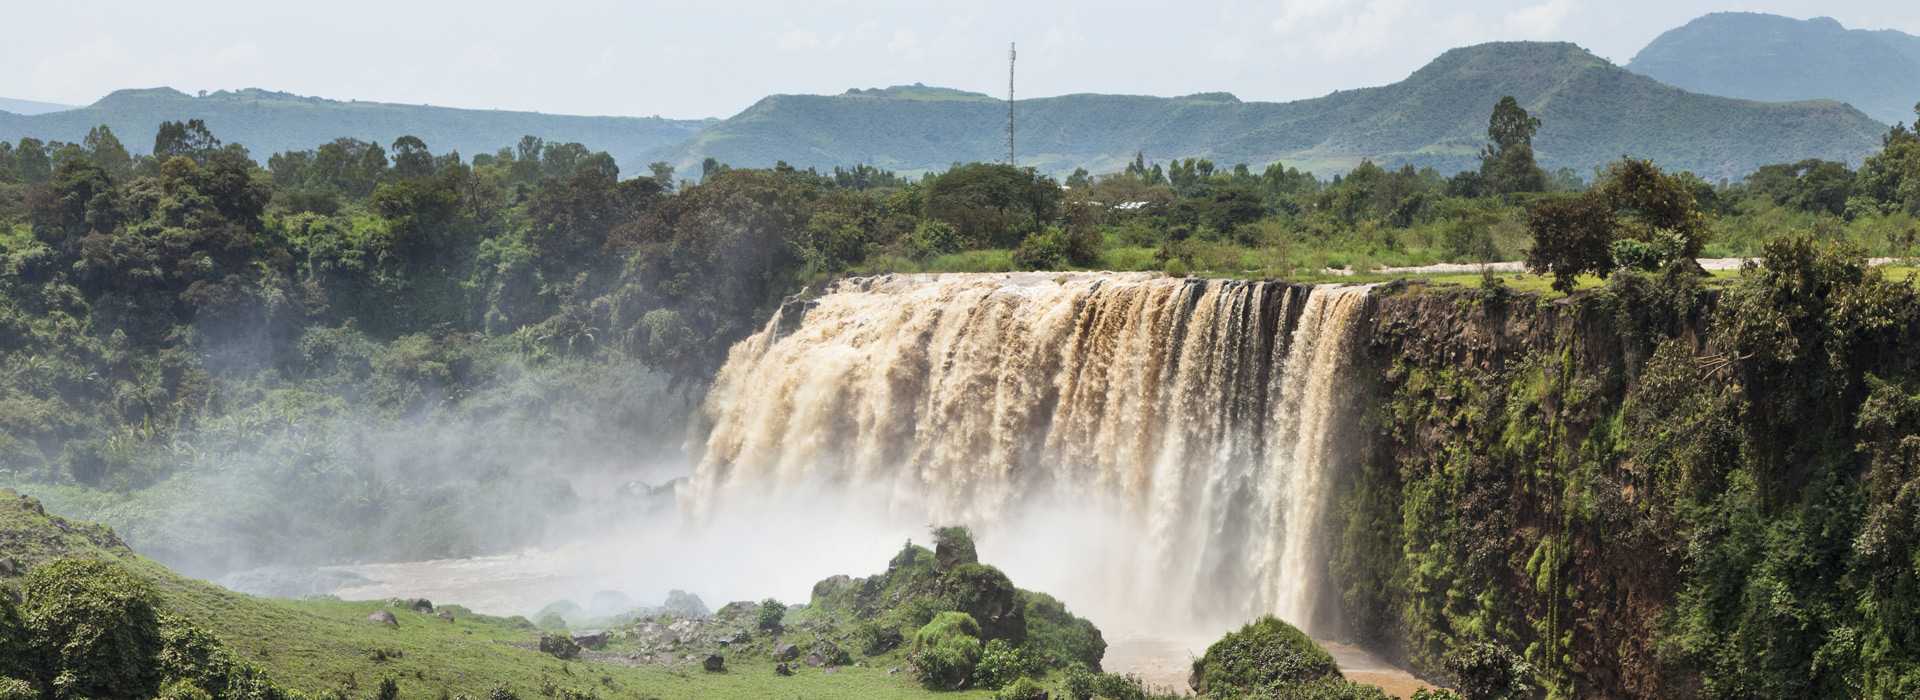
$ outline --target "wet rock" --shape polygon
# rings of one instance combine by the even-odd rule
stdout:
[[[792,676],[794,672],[788,663],[783,662],[777,664],[775,667],[775,674],[782,676]]]
[[[703,667],[706,672],[721,672],[725,670],[725,664],[724,657],[719,654],[709,654],[703,662]]]
[[[602,630],[598,632],[590,632],[575,634],[572,637],[573,642],[579,646],[590,649],[598,649],[604,646],[608,642],[609,638],[608,634]]]
[[[397,619],[391,612],[384,610],[378,610],[365,617],[369,621],[390,626],[397,626]]]
[[[569,660],[578,656],[581,648],[571,637],[565,635],[549,634],[542,634],[538,644],[538,650],[564,660]]]

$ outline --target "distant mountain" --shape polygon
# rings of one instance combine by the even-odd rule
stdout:
[[[74,106],[27,100],[0,97],[0,112],[8,112],[19,115],[33,115],[72,109]]]
[[[1759,13],[1711,13],[1661,35],[1634,57],[1627,68],[1681,88],[1709,94],[1769,101],[1828,99],[1843,100],[1884,123],[1913,122],[1915,104],[1920,101],[1920,37],[1891,30],[1849,30],[1833,19],[1824,17],[1804,20]]]
[[[576,142],[613,154],[626,174],[643,172],[650,153],[688,138],[709,122],[656,118],[567,116],[526,112],[463,109],[357,101],[339,101],[260,90],[221,91],[197,98],[169,88],[116,91],[90,106],[34,116],[0,114],[0,139],[15,140],[25,135],[47,140],[78,141],[94,126],[107,123],[132,152],[148,152],[161,121],[201,118],[223,142],[244,144],[259,161],[277,152],[312,148],[342,136],[388,144],[401,135],[417,135],[437,154],[456,149],[468,157],[514,145],[523,135],[536,135],[549,141]]]
[[[1535,145],[1544,166],[1573,168],[1585,175],[1596,166],[1629,154],[1713,178],[1742,176],[1764,164],[1814,157],[1858,163],[1877,147],[1886,127],[1838,102],[1763,103],[1695,94],[1628,72],[1570,43],[1491,43],[1449,51],[1401,82],[1288,103],[1243,102],[1226,93],[1213,93],[1171,98],[1088,94],[1021,100],[1016,107],[1019,162],[1056,174],[1083,167],[1094,173],[1118,170],[1139,150],[1152,160],[1205,156],[1219,163],[1286,163],[1324,174],[1346,171],[1366,158],[1387,165],[1433,166],[1446,173],[1476,166],[1492,106],[1507,94],[1544,121]],[[665,153],[685,168],[709,156],[733,165],[762,166],[781,160],[800,167],[864,163],[909,172],[943,168],[954,162],[1004,159],[1006,103],[987,95],[915,86],[849,92],[835,96],[773,95]]]

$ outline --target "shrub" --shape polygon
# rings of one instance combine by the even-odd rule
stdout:
[[[1338,677],[1338,669],[1331,655],[1300,630],[1271,616],[1265,616],[1227,635],[1209,647],[1203,656],[1194,662],[1189,684],[1200,694],[1227,695],[1238,693],[1270,693],[1282,686],[1302,684],[1328,677]]]
[[[1043,686],[1029,677],[1022,676],[1013,681],[1006,684],[993,696],[996,700],[1047,700],[1048,694]]]
[[[399,691],[397,683],[392,677],[382,679],[377,691],[376,700],[398,700],[399,695]]]
[[[931,689],[957,689],[963,687],[980,659],[982,648],[979,638],[980,627],[971,616],[960,612],[947,611],[939,614],[914,634],[913,647],[908,656],[908,664],[922,684]]]
[[[1166,276],[1176,278],[1185,278],[1190,274],[1187,264],[1180,258],[1175,257],[1167,259],[1163,267],[1163,271]]]
[[[1416,690],[1411,697],[1411,700],[1465,700],[1463,697],[1451,690],[1445,689],[1436,689],[1422,688]]]
[[[949,224],[936,220],[922,220],[907,237],[906,244],[909,256],[916,261],[924,261],[935,257],[959,252],[962,247],[962,242],[956,229]]]
[[[29,652],[25,626],[20,617],[18,607],[12,590],[0,585],[0,679],[30,677]]]
[[[971,684],[975,687],[987,689],[998,689],[1022,677],[1043,673],[1045,668],[1023,648],[1016,647],[1003,639],[994,639],[985,643],[979,660],[972,675]]]
[[[757,616],[757,627],[764,631],[777,632],[784,628],[782,622],[787,607],[774,599],[768,598],[759,605]]]
[[[115,563],[99,560],[61,559],[36,568],[26,577],[23,615],[29,643],[44,654],[43,682],[54,683],[56,695],[83,697],[150,697],[157,691],[161,678],[154,661],[162,643],[153,592],[147,584]]]
[[[1013,261],[1016,267],[1025,270],[1055,270],[1065,268],[1069,261],[1070,241],[1063,231],[1052,226],[1025,238],[1013,251]]]
[[[1520,700],[1533,697],[1535,691],[1529,682],[1535,673],[1532,665],[1505,646],[1482,642],[1456,649],[1445,657],[1443,664],[1448,672],[1457,682],[1462,695],[1469,700]]]

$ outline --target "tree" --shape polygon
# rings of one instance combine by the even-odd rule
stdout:
[[[210,131],[203,120],[192,119],[185,122],[163,122],[159,127],[152,152],[156,160],[163,161],[178,156],[188,157],[197,161],[202,160],[209,154],[221,147],[221,142]]]
[[[35,184],[46,182],[52,173],[52,162],[47,152],[46,146],[42,141],[29,137],[22,137],[13,152],[14,170],[16,178],[21,182]]]
[[[674,179],[675,169],[672,164],[662,161],[657,161],[649,164],[649,169],[652,178],[659,186],[663,192],[673,192],[675,183]]]
[[[926,216],[952,224],[969,245],[1007,247],[1015,246],[1028,235],[1053,222],[1058,217],[1061,191],[1053,181],[1028,169],[1002,164],[975,163],[959,166],[937,176],[930,176],[923,184]]]
[[[1578,195],[1564,195],[1541,201],[1528,211],[1528,227],[1535,240],[1527,259],[1529,269],[1538,274],[1553,274],[1556,290],[1571,291],[1579,274],[1608,275],[1621,266],[1653,271],[1675,264],[1691,265],[1694,271],[1702,272],[1695,260],[1702,250],[1707,229],[1706,217],[1699,209],[1688,176],[1666,174],[1647,160],[1625,159],[1607,167],[1597,187]]]
[[[434,159],[426,144],[418,137],[406,135],[395,140],[392,145],[393,153],[392,162],[393,174],[401,178],[411,179],[432,175],[435,169]]]
[[[1546,173],[1536,164],[1531,141],[1541,124],[1540,120],[1527,113],[1512,96],[1505,96],[1495,105],[1488,127],[1489,144],[1482,152],[1481,176],[1489,190],[1496,193],[1537,192],[1546,190]]]
[[[1539,202],[1528,210],[1527,225],[1535,241],[1527,255],[1527,268],[1536,274],[1553,275],[1553,288],[1564,293],[1573,291],[1578,276],[1582,274],[1609,275],[1614,269],[1611,247],[1613,240],[1612,212],[1601,198],[1584,195],[1564,195]]]
[[[123,179],[129,175],[132,169],[132,157],[107,125],[102,124],[90,130],[83,142],[85,147],[95,162],[112,177],[117,180]]]

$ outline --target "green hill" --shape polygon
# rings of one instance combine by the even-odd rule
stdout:
[[[132,551],[108,528],[49,515],[37,501],[0,488],[0,596],[6,596],[35,569],[65,560],[109,561],[151,592],[165,636],[178,639],[183,624],[206,630],[221,652],[262,672],[267,682],[301,697],[371,697],[383,678],[397,681],[403,697],[448,696],[487,697],[494,688],[508,688],[520,697],[613,698],[763,698],[767,697],[972,698],[989,696],[983,692],[933,693],[922,688],[906,675],[886,672],[902,664],[900,649],[856,665],[817,668],[796,663],[792,675],[775,674],[775,661],[763,651],[772,644],[754,631],[755,655],[726,652],[727,643],[661,642],[662,651],[642,664],[630,638],[664,624],[640,621],[632,629],[610,630],[608,648],[565,660],[537,650],[543,633],[525,619],[477,615],[461,607],[409,600],[351,602],[325,598],[288,600],[251,597],[179,575]],[[717,618],[693,621],[700,639],[734,638],[725,609]],[[705,673],[699,666],[711,647],[728,654],[726,673]],[[230,688],[212,695],[218,698],[271,698]],[[803,643],[831,632],[790,634],[788,641]],[[0,690],[5,690],[5,670],[15,659],[0,657]],[[177,667],[168,651],[147,663]],[[382,611],[393,615],[391,625],[371,620]],[[665,649],[701,652],[691,660]],[[757,604],[738,603],[729,608],[758,611]],[[0,655],[15,641],[0,635]],[[0,634],[9,633],[4,615],[0,615]]]
[[[387,144],[406,134],[422,138],[436,154],[455,149],[468,156],[513,145],[524,135],[536,135],[549,141],[576,142],[614,154],[624,172],[643,172],[649,151],[686,139],[708,122],[651,118],[570,116],[495,110],[480,110],[323,99],[254,89],[223,91],[196,97],[168,88],[117,91],[86,107],[38,115],[0,114],[0,139],[15,140],[23,136],[78,143],[92,127],[107,123],[135,154],[149,150],[158,125],[165,120],[204,119],[213,133],[228,143],[243,143],[261,161],[272,153],[311,148],[340,137],[351,137]]]
[[[1770,14],[1729,12],[1708,14],[1659,36],[1630,61],[1628,69],[1685,89],[1715,95],[1769,101],[1832,99],[1842,101],[1885,123],[1913,122],[1915,102],[1920,102],[1920,38],[1896,31],[1849,30],[1830,17],[1799,20]]]
[[[1391,165],[1407,163],[1451,171],[1475,165],[1492,105],[1503,95],[1514,95],[1545,123],[1535,142],[1544,166],[1590,172],[1593,167],[1629,154],[1710,177],[1739,177],[1764,164],[1814,157],[1857,163],[1877,146],[1885,127],[1855,110],[1834,102],[1770,104],[1689,93],[1622,69],[1570,43],[1491,43],[1449,51],[1401,82],[1287,103],[1243,102],[1224,92],[1172,98],[1083,94],[1018,101],[1016,107],[1019,161],[1049,172],[1118,170],[1139,151],[1156,160],[1204,156],[1221,163],[1282,161],[1324,174],[1343,172],[1365,159]],[[832,95],[773,95],[668,152],[668,159],[689,168],[708,156],[733,165],[764,166],[782,160],[799,167],[868,164],[908,172],[944,168],[953,162],[1004,159],[1005,103],[986,95],[912,86]]]

